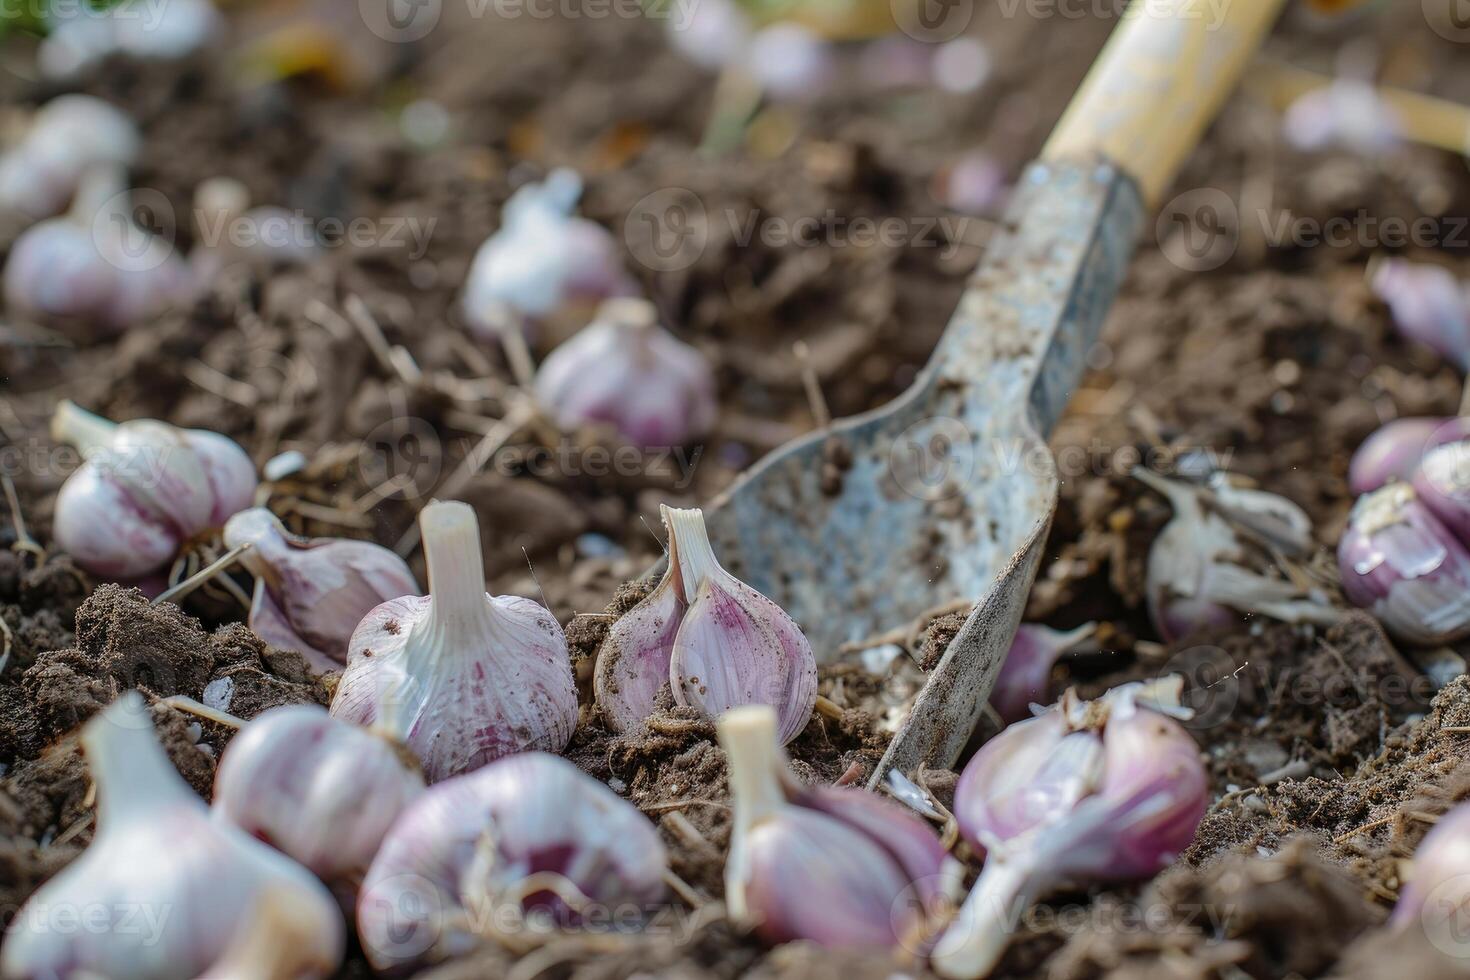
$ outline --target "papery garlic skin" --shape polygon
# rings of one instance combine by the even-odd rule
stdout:
[[[346,937],[341,914],[327,889],[301,866],[234,827],[210,819],[208,808],[179,776],[156,739],[142,698],[130,691],[84,727],[81,739],[98,790],[98,824],[95,839],[83,854],[44,885],[27,902],[10,927],[0,957],[0,969],[6,977],[29,978],[104,976],[112,980],[192,980],[222,957],[265,892],[288,888],[299,903],[303,918],[301,960],[314,966],[301,976],[329,976],[341,961]],[[67,929],[52,914],[62,908],[76,913]],[[98,916],[104,916],[109,926],[97,929]],[[76,920],[90,924],[87,929],[74,928]]]
[[[241,563],[257,578],[248,625],[271,646],[301,652],[316,671],[338,670],[345,662],[350,639],[357,626],[372,609],[389,599],[419,593],[419,586],[407,564],[392,551],[372,542],[337,538],[302,538],[288,533],[278,518],[265,508],[250,508],[232,516],[225,524],[223,536],[227,548],[251,545],[241,556]]]
[[[1411,481],[1426,452],[1437,445],[1470,437],[1470,418],[1415,417],[1392,420],[1373,432],[1356,450],[1349,465],[1348,479],[1351,492],[1360,495],[1377,489],[1395,480]]]
[[[181,429],[155,419],[113,423],[63,400],[52,419],[52,438],[79,448],[86,460],[63,484],[56,502],[53,532],[59,545],[90,573],[130,581],[165,568],[191,537],[222,525],[229,516],[249,506],[258,483],[253,463],[236,443],[214,432]]]
[[[595,702],[608,729],[614,732],[634,732],[654,711],[658,693],[669,680],[674,640],[687,607],[678,594],[676,563],[672,563],[658,587],[612,625],[598,651],[593,678]]]
[[[579,708],[564,632],[547,609],[528,599],[512,596],[490,597],[486,592],[478,525],[472,509],[461,501],[435,502],[425,507],[420,516],[431,595],[400,597],[377,606],[360,622],[349,643],[347,666],[338,684],[330,711],[334,716],[367,727],[378,725],[397,736],[421,761],[430,784],[479,767],[502,756],[534,749],[556,752],[565,747],[575,727]]]
[[[701,511],[660,508],[671,540],[670,559],[678,564],[679,594],[689,604],[677,631],[670,659],[670,681],[675,704],[696,708],[708,718],[717,719],[732,708],[744,705],[771,705],[777,709],[780,743],[787,744],[805,729],[816,703],[817,665],[808,640],[791,617],[774,602],[737,579],[719,565],[709,541]]]
[[[1355,605],[1369,610],[1398,639],[1416,645],[1438,645],[1470,636],[1470,552],[1419,499],[1412,486],[1396,482],[1358,499],[1338,546],[1338,563],[1345,595]]]
[[[1430,347],[1463,371],[1470,370],[1470,294],[1465,283],[1445,267],[1399,259],[1377,259],[1370,268],[1369,281],[1373,292],[1388,305],[1396,326],[1405,337]]]
[[[736,707],[719,719],[719,734],[729,765],[734,824],[725,872],[726,903],[733,920],[751,926],[767,943],[806,940],[831,948],[904,950],[913,955],[922,954],[936,921],[952,898],[963,872],[923,821],[865,791],[801,787],[789,774],[777,736],[777,717],[768,705]]]
[[[1421,465],[1413,476],[1412,482],[1419,500],[1463,543],[1470,541],[1470,439],[1441,443],[1425,453]]]
[[[131,118],[107,102],[91,96],[71,94],[54,97],[37,111],[22,142],[0,156],[0,207],[17,211],[33,219],[47,218],[65,209],[87,172],[97,166],[128,166],[135,160],[141,145],[140,133]]]
[[[986,853],[986,863],[968,898],[935,947],[932,964],[942,976],[964,980],[988,976],[1010,942],[1010,923],[1032,903],[1060,885],[1127,880],[1150,876],[1167,867],[1192,840],[1209,802],[1208,781],[1194,740],[1169,716],[1141,705],[1141,685],[1127,685],[1088,705],[1068,697],[1041,716],[1009,727],[980,750],[967,766],[956,788],[955,813],[965,839]],[[1178,685],[1162,685],[1173,707],[1177,708]]]
[[[389,833],[364,882],[358,905],[358,929],[368,961],[379,970],[396,969],[464,952],[524,913],[542,911],[559,927],[575,927],[582,917],[577,908],[585,898],[606,922],[609,912],[621,919],[652,911],[664,895],[665,850],[653,825],[631,805],[565,759],[533,751],[493,762],[478,771],[434,785],[405,811]]]
[[[1096,623],[1087,623],[1071,631],[1061,632],[1039,624],[1021,624],[1004,661],[990,695],[989,702],[1003,722],[1010,724],[1030,717],[1032,704],[1049,704],[1051,700],[1048,694],[1052,672],[1060,656],[1091,636],[1096,629]]]
[[[604,227],[573,213],[583,187],[577,172],[563,168],[552,171],[543,182],[524,185],[505,203],[501,228],[478,249],[468,273],[461,304],[468,325],[481,339],[496,340],[501,331],[552,316],[569,303],[590,302],[636,293],[636,285],[623,268],[616,241]]]
[[[550,354],[535,375],[535,397],[562,428],[573,430],[596,424],[609,424],[632,445],[648,449],[681,446],[711,430],[718,410],[714,375],[703,354],[673,337],[659,325],[656,307],[644,300],[621,298],[603,303],[594,321]]]
[[[420,771],[390,739],[335,718],[316,705],[289,705],[268,710],[249,722],[228,746],[217,769],[213,798],[214,815],[285,853],[328,883],[354,886],[363,876],[397,816],[426,788]]]

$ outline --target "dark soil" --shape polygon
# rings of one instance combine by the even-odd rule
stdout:
[[[15,483],[28,533],[48,547],[54,494],[76,461],[52,450],[45,423],[60,396],[116,418],[156,417],[231,434],[261,463],[287,448],[306,453],[307,469],[268,487],[268,503],[298,532],[402,541],[419,509],[506,409],[510,373],[500,352],[468,341],[454,301],[471,257],[515,187],[557,165],[575,165],[588,179],[583,211],[622,236],[644,196],[667,187],[693,190],[711,215],[955,217],[934,198],[934,176],[979,144],[1014,174],[1035,153],[1113,23],[1093,16],[1031,19],[981,4],[973,23],[995,62],[981,93],[839,91],[807,104],[764,109],[741,147],[727,156],[696,154],[715,82],[669,49],[658,27],[640,19],[472,19],[445,3],[445,23],[421,46],[384,46],[341,23],[344,88],[318,76],[244,85],[227,58],[145,67],[112,61],[81,86],[128,108],[147,135],[134,183],[160,191],[183,216],[198,181],[222,173],[245,181],[256,200],[326,216],[432,221],[426,250],[341,247],[316,266],[228,276],[199,304],[108,340],[9,319],[0,328],[0,445]],[[1169,670],[1185,673],[1216,799],[1192,849],[1154,882],[1059,896],[1028,917],[1001,975],[1094,978],[1451,975],[1455,966],[1423,943],[1377,929],[1399,893],[1402,866],[1435,817],[1470,792],[1462,727],[1470,724],[1470,681],[1456,680],[1439,692],[1366,616],[1325,631],[1254,620],[1165,647],[1143,611],[1143,560],[1169,509],[1125,474],[1144,454],[1211,450],[1234,471],[1305,506],[1329,550],[1352,503],[1344,480],[1350,451],[1387,418],[1455,411],[1461,380],[1435,356],[1401,342],[1361,279],[1376,244],[1360,235],[1339,246],[1269,241],[1263,230],[1283,218],[1377,220],[1470,214],[1470,174],[1461,158],[1413,147],[1379,161],[1289,150],[1271,109],[1240,94],[1189,164],[1176,189],[1219,188],[1241,204],[1236,249],[1219,268],[1193,272],[1172,260],[1174,240],[1150,229],[1083,384],[1052,440],[1063,470],[1062,504],[1028,615],[1062,628],[1097,620],[1099,652],[1065,659],[1053,681],[1088,693]],[[834,415],[871,409],[903,390],[930,352],[987,237],[981,221],[954,239],[899,247],[742,243],[717,219],[703,253],[688,269],[661,272],[638,263],[634,238],[627,264],[680,332],[718,367],[723,421],[697,457],[645,460],[636,475],[601,475],[537,459],[585,459],[597,436],[561,437],[530,425],[510,439],[505,460],[458,492],[479,511],[493,589],[543,599],[566,624],[585,707],[568,755],[659,823],[676,872],[702,899],[613,948],[568,936],[517,964],[525,977],[890,977],[894,965],[792,945],[768,952],[717,915],[729,821],[724,758],[707,723],[668,704],[640,732],[613,737],[590,710],[591,664],[608,622],[644,594],[634,580],[660,555],[656,506],[704,501],[762,453],[815,424],[791,342],[803,339]],[[247,719],[275,704],[328,701],[298,655],[267,649],[220,599],[154,607],[137,591],[93,583],[64,557],[0,551],[0,615],[11,638],[0,678],[0,908],[6,916],[89,841],[92,807],[75,728],[128,686],[157,699],[229,689],[228,710]],[[894,627],[907,647],[885,675],[845,660],[822,667],[823,708],[789,750],[803,779],[861,784],[891,735],[891,705],[955,635],[957,614]],[[1272,42],[1273,54],[1326,71],[1345,40],[1375,37],[1385,81],[1470,102],[1464,49],[1432,34],[1417,4],[1390,4],[1327,26],[1294,13]],[[159,733],[189,783],[205,795],[229,732],[157,703]],[[358,296],[389,341],[410,351],[424,378],[399,378],[340,314]],[[404,136],[399,114],[413,100],[433,100],[449,114],[448,136],[426,147]],[[422,973],[440,980],[507,975],[510,954],[493,948]],[[18,73],[0,76],[10,106],[34,106],[52,92]],[[1467,244],[1405,251],[1470,273]],[[543,356],[567,328],[553,323],[533,343]],[[930,788],[947,801],[954,774],[929,773]],[[272,28],[264,15],[240,15],[251,37]],[[0,545],[20,538],[14,515],[7,515]],[[186,248],[195,230],[176,220],[175,239]],[[413,489],[374,492],[400,475]]]

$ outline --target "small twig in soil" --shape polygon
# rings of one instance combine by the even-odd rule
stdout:
[[[95,819],[95,810],[76,820],[53,839],[48,846],[53,847],[66,844],[92,824]]]
[[[703,908],[708,903],[708,898],[703,895],[671,870],[665,869],[663,873],[664,881],[680,900],[695,910]],[[715,857],[719,856],[716,850]]]
[[[401,473],[376,485],[351,502],[348,509],[354,513],[365,514],[383,500],[391,496],[407,486],[412,486],[412,478],[406,473]]]
[[[0,486],[3,490],[12,518],[16,539],[11,546],[11,550],[28,552],[34,555],[39,563],[45,563],[47,556],[46,552],[30,534],[23,515],[14,483],[8,474],[0,474]]]
[[[239,729],[246,725],[246,720],[211,707],[185,695],[175,695],[160,699],[159,703],[228,728]]]
[[[646,814],[652,814],[665,813],[691,806],[701,805],[729,809],[729,804],[723,801],[707,799],[685,799],[664,802],[639,808]]]
[[[373,525],[372,520],[365,514],[314,503],[295,497],[282,502],[282,509],[291,511],[303,517],[330,524],[361,529],[370,529]]]
[[[1334,838],[1334,844],[1342,844],[1354,837],[1366,832],[1373,830],[1391,823],[1398,814],[1388,816],[1361,826],[1338,837]]]
[[[708,857],[719,859],[720,855],[719,849],[712,844],[682,812],[676,810],[665,813],[659,821],[671,834],[692,848]]]
[[[247,409],[254,409],[260,401],[260,391],[254,386],[225,374],[201,360],[196,358],[187,363],[182,370],[186,379],[203,390]]]
[[[839,778],[832,785],[840,787],[850,785],[859,781],[866,773],[866,768],[859,760],[854,760]]]
[[[347,321],[363,337],[381,368],[411,387],[416,387],[422,379],[422,373],[405,348],[389,344],[379,325],[368,309],[366,304],[358,295],[350,294],[343,300],[343,308]]]
[[[1441,726],[1439,731],[1447,733],[1458,734],[1465,734],[1470,733],[1470,725],[1460,725],[1456,726]]]
[[[841,721],[844,714],[844,709],[825,696],[818,695],[815,704],[816,713],[833,721]]]
[[[655,716],[646,719],[645,724],[651,733],[669,736],[680,736],[705,733],[709,731],[709,723],[703,720],[696,720],[678,719]]]
[[[198,571],[161,593],[151,601],[154,606],[167,602],[172,602],[177,605],[179,601],[233,565],[252,545],[247,542],[236,547]],[[246,605],[250,604],[247,598]]]
[[[832,420],[829,407],[821,388],[821,383],[811,359],[810,350],[805,341],[796,341],[792,348],[800,366],[802,379],[810,409],[818,430],[823,430],[830,427]]]

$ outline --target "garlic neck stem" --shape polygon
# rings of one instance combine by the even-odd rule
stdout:
[[[85,725],[80,739],[97,792],[98,825],[103,828],[118,825],[136,817],[145,819],[170,803],[187,799],[204,806],[185,786],[155,734],[148,711],[139,695],[131,690]]]
[[[430,503],[421,514],[420,522],[427,565],[431,600],[430,617],[439,627],[455,627],[483,617],[488,610],[481,544],[477,520],[469,505],[456,501]]]
[[[785,768],[778,738],[777,720],[774,710],[765,705],[751,705],[728,710],[718,723],[720,741],[726,753],[730,790],[733,801],[736,832],[746,831],[777,814],[788,803],[781,787],[781,775]]]
[[[939,974],[952,980],[977,980],[990,974],[997,966],[1017,929],[1021,918],[1040,892],[1043,883],[1032,862],[1024,856],[1017,855],[1003,861],[992,855],[959,911],[941,936],[932,956],[933,966]]]
[[[117,423],[82,409],[70,400],[62,400],[57,406],[51,421],[51,435],[53,440],[74,446],[85,455],[107,447],[110,443],[117,428]]]
[[[677,562],[682,594],[686,601],[692,601],[702,584],[709,578],[722,570],[709,540],[702,511],[698,509],[676,509],[665,506],[660,509],[669,533],[671,562]]]

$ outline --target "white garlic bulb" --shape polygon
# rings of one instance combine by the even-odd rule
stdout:
[[[351,886],[362,878],[395,818],[424,788],[423,776],[392,739],[334,718],[314,704],[276,707],[251,720],[227,747],[216,774],[213,806],[217,816],[287,854],[329,883]]]
[[[204,430],[179,428],[160,421],[144,419],[115,423],[64,401],[58,405],[51,424],[53,439],[79,448],[87,460],[63,484],[55,504],[54,534],[59,545],[90,573],[125,580],[137,579],[168,566],[189,538],[222,525],[231,515],[249,506],[258,483],[253,463],[240,447],[227,437]]]
[[[379,970],[396,969],[462,952],[517,925],[525,932],[548,920],[551,928],[574,928],[587,917],[621,922],[653,912],[664,893],[665,851],[653,826],[638,810],[565,759],[534,751],[500,760],[475,772],[435,785],[411,804],[390,831],[362,886],[357,913],[358,932],[368,961]]]
[[[37,48],[37,63],[44,77],[63,80],[73,78],[112,55],[119,54],[141,60],[173,60],[185,57],[208,45],[223,30],[223,19],[210,0],[174,0],[158,5],[150,5],[144,0],[124,0],[118,4],[100,9],[84,6],[66,18],[53,18],[52,30]]]
[[[38,219],[57,214],[65,208],[89,170],[100,165],[129,166],[137,156],[141,142],[137,127],[127,115],[103,100],[87,95],[69,94],[51,99],[36,113],[22,141],[0,157],[0,206]]]
[[[180,777],[154,735],[147,709],[137,692],[128,692],[85,726],[80,737],[98,793],[97,835],[83,854],[33,894],[11,924],[0,958],[0,968],[7,977],[46,978],[94,976],[118,980],[192,980],[225,955],[267,891],[289,889],[308,928],[301,929],[301,977],[328,976],[341,961],[346,936],[341,914],[329,892],[306,869],[238,829],[211,818],[207,807]]]
[[[230,549],[250,544],[239,560],[257,578],[248,623],[261,638],[277,648],[299,651],[316,671],[337,670],[345,663],[348,644],[354,630],[368,612],[386,600],[420,592],[408,565],[392,551],[369,541],[333,538],[301,538],[289,533],[279,519],[266,508],[250,508],[231,516],[224,526],[224,543]]]
[[[551,353],[536,374],[534,390],[537,399],[562,428],[572,430],[598,424],[609,424],[630,444],[648,449],[679,446],[707,433],[714,423],[718,408],[714,375],[701,352],[679,341],[659,325],[656,307],[644,299],[618,298],[603,303],[594,321]]]
[[[419,514],[431,595],[393,599],[368,612],[350,640],[347,665],[331,704],[332,715],[369,728],[376,724],[394,734],[421,759],[429,783],[480,767],[496,758],[531,749],[559,751],[568,743],[578,718],[577,696],[565,636],[551,612],[531,600],[513,596],[490,597],[486,592],[479,529],[473,510],[461,501],[433,502]]]

